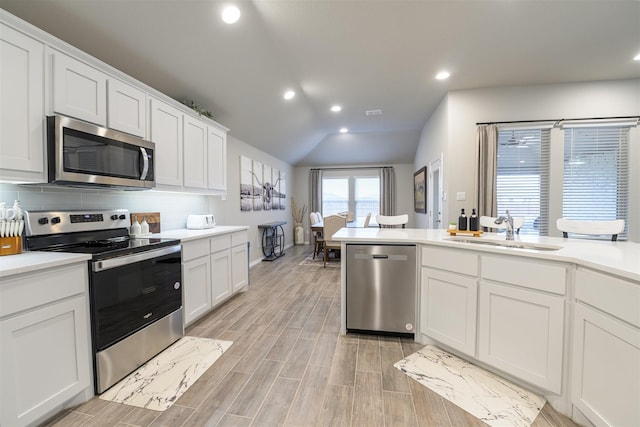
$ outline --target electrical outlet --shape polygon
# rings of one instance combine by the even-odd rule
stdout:
[[[465,201],[466,199],[466,193],[464,192],[457,192],[456,196],[456,200],[459,201]]]

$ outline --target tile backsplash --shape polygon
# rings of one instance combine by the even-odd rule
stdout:
[[[9,206],[13,204],[14,200],[20,200],[22,207],[27,210],[61,210],[108,209],[125,208],[132,212],[161,212],[161,227],[162,231],[186,227],[186,219],[189,214],[196,214],[215,213],[209,211],[209,198],[213,196],[158,191],[154,190],[142,191],[118,191],[30,185],[0,184],[0,202],[4,202]]]

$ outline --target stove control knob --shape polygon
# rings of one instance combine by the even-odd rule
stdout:
[[[59,224],[61,222],[61,218],[59,217],[53,217],[51,220],[51,224]]]
[[[41,225],[44,225],[49,223],[49,221],[47,217],[42,217],[38,219],[38,223]]]
[[[111,215],[110,219],[115,221],[116,220],[118,219],[118,215],[114,215],[116,214],[112,215]]]
[[[122,214],[119,216],[120,221],[121,220],[122,220],[126,219],[126,215]]]

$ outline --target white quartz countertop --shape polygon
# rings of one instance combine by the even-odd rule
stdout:
[[[333,235],[334,240],[352,243],[371,243],[375,244],[388,243],[405,243],[428,244],[491,253],[504,254],[572,263],[628,278],[640,282],[640,244],[631,242],[619,242],[551,237],[516,235],[515,241],[537,244],[559,246],[558,250],[548,251],[494,246],[460,242],[452,240],[446,230],[432,229],[418,229],[343,228]],[[458,238],[494,240],[505,240],[504,234],[490,233],[485,233],[481,236],[476,238],[458,235]]]
[[[153,235],[152,237],[178,239],[183,242],[205,238],[249,229],[251,227],[245,226],[215,226],[214,228],[197,230],[191,229],[177,229],[165,231]]]
[[[36,251],[30,252],[28,251],[21,254],[9,255],[0,257],[0,277],[4,277],[43,270],[48,268],[57,267],[69,264],[82,262],[91,259],[91,254],[81,254],[54,252],[42,252]]]

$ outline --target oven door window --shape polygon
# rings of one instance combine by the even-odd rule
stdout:
[[[91,300],[94,334],[94,345],[98,351],[111,345],[174,311],[182,306],[181,271],[181,259],[180,252],[92,273],[91,278]]]

